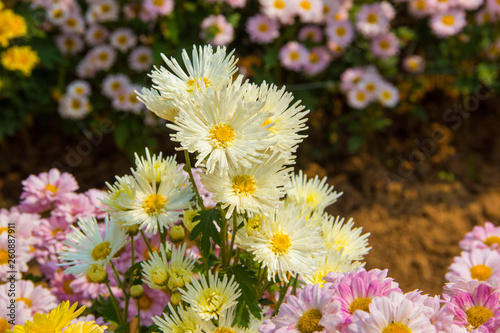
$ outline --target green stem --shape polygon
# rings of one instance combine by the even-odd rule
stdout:
[[[296,291],[298,283],[298,278],[299,274],[297,273],[295,277],[295,281],[294,279],[292,294],[295,295],[296,293]]]
[[[239,261],[240,252],[241,252],[240,248],[237,248],[235,257],[234,261],[234,265],[237,265]]]
[[[142,229],[141,231],[140,231],[144,241],[145,242],[150,253],[151,255],[153,252],[153,251]]]
[[[227,247],[227,235],[228,229],[227,220],[225,217],[225,211],[221,212],[224,214],[222,218],[222,221],[223,225],[220,232],[221,234],[221,240],[222,238],[221,247],[222,267],[226,267],[227,255],[228,250]]]
[[[132,257],[131,256],[132,267],[135,263],[135,254],[134,241],[134,237],[131,237],[131,255]]]
[[[232,236],[229,249],[229,253],[228,264],[230,264],[230,261],[233,254],[234,240],[235,242],[236,233],[238,229],[237,228],[237,214],[233,214],[233,223],[232,232]],[[235,263],[236,265],[236,262]]]
[[[188,173],[189,177],[194,189],[197,198],[198,204],[205,211],[205,207],[202,199],[197,187],[192,173],[190,160],[188,151],[184,149],[184,153],[186,162],[184,170]]]
[[[161,230],[163,229],[161,227],[160,229],[160,224],[159,220],[157,220],[157,224],[158,232],[159,233],[162,246],[166,249],[166,231],[164,234]]]
[[[126,292],[123,284],[120,278],[119,279],[119,274],[116,269],[113,263],[111,261],[111,266],[113,270],[117,283],[120,288],[124,293],[125,296],[126,294]]]
[[[291,283],[292,279],[290,279],[286,285],[286,287],[281,289],[280,292],[280,296],[277,304],[276,305],[275,312],[274,310],[273,316],[277,315],[278,311],[279,313],[279,308],[283,301],[286,295],[288,289]]]
[[[109,280],[105,283],[110,293],[111,300],[113,305],[113,307],[117,315],[119,322],[120,325],[124,324],[123,323],[123,318],[119,307],[118,302],[112,291],[109,284]]]

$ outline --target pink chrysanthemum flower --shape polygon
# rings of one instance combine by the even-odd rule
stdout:
[[[168,15],[169,14],[173,11],[174,7],[174,1],[172,0],[144,0],[143,5],[144,9],[150,12],[164,16]]]
[[[465,10],[477,10],[484,2],[484,0],[457,0],[456,2],[458,6],[464,9]]]
[[[408,10],[410,14],[418,18],[421,18],[426,16],[430,14],[431,12],[428,5],[426,0],[410,0],[408,4]]]
[[[50,290],[41,286],[35,286],[33,282],[29,280],[19,280],[16,284],[16,302],[23,302],[32,312],[32,314],[39,313],[48,313],[58,305],[57,299],[50,291]],[[0,299],[9,302],[8,293],[9,295],[9,284],[0,285]]]
[[[94,211],[92,215],[99,219],[104,218],[106,214],[105,210],[104,212],[105,207],[102,203],[101,201],[106,195],[104,191],[92,188],[92,189],[87,190],[84,194],[89,198],[90,202],[94,209]]]
[[[367,73],[366,69],[361,67],[355,67],[353,68],[349,68],[342,73],[341,76],[341,82],[340,87],[343,92],[346,93],[357,86],[361,80]]]
[[[432,316],[432,309],[417,302],[413,302],[400,293],[394,292],[385,297],[375,297],[369,305],[369,312],[359,311],[355,311],[352,318],[352,322],[348,327],[347,333],[363,333],[368,332],[375,333],[398,332],[426,333],[437,332],[430,320],[430,316]]]
[[[286,302],[281,305],[278,315],[271,319],[275,327],[267,332],[263,331],[262,333],[270,333],[274,332],[278,333],[291,332],[295,333],[304,332],[336,332],[336,328],[338,321],[336,314],[339,310],[339,304],[332,299],[333,291],[316,284],[317,285],[306,285],[302,291],[297,293],[297,296],[289,296]]]
[[[150,69],[153,62],[153,57],[152,48],[144,46],[140,46],[131,51],[129,58],[129,64],[132,69],[139,72],[146,71]]]
[[[93,67],[97,71],[101,70],[105,71],[110,69],[115,62],[116,58],[116,52],[114,48],[106,44],[96,46],[89,51],[87,55],[88,55],[90,61],[89,66]]]
[[[22,241],[23,246],[27,246],[32,247],[39,243],[39,239],[32,233],[39,227],[41,220],[39,214],[23,213],[16,207],[12,207],[10,210],[0,209],[0,234],[9,234],[9,226],[15,226],[11,229],[15,232],[15,236],[17,240]]]
[[[400,99],[399,91],[397,87],[389,83],[385,82],[384,82],[378,87],[377,91],[377,95],[376,97],[379,102],[382,106],[393,108],[397,105]]]
[[[497,16],[500,15],[500,2],[497,0],[487,0],[486,7],[488,11],[492,13],[496,13]]]
[[[444,277],[451,282],[452,279],[459,278],[467,280],[475,280],[489,282],[500,279],[500,255],[498,251],[487,248],[483,249],[473,249],[469,252],[462,252],[460,256],[454,258],[454,262],[449,266],[449,271]]]
[[[333,20],[328,22],[326,27],[325,32],[329,40],[330,41],[336,43],[339,47],[344,48],[348,47],[351,43],[353,39],[354,35],[354,30],[349,20]]]
[[[424,71],[425,67],[425,62],[423,58],[421,56],[417,55],[413,55],[406,57],[403,61],[403,66],[406,71],[410,73],[420,73]]]
[[[385,34],[381,34],[372,39],[371,46],[371,51],[375,57],[380,57],[378,58],[386,59],[391,56],[399,55],[399,41],[395,34],[391,33],[387,33]]]
[[[56,203],[51,215],[54,217],[59,218],[66,220],[68,224],[72,224],[79,218],[89,217],[94,216],[95,207],[91,203],[89,198],[85,194],[79,193],[69,193],[64,196]]]
[[[430,25],[433,31],[438,37],[443,38],[458,34],[463,28],[466,24],[465,12],[461,10],[451,10],[451,11],[439,13],[433,15],[430,20]]]
[[[296,71],[301,71],[309,55],[307,48],[303,45],[295,41],[290,41],[282,47],[279,53],[280,61],[283,67]]]
[[[500,249],[500,227],[496,227],[492,222],[486,222],[484,226],[475,226],[472,231],[471,231],[465,235],[463,240],[460,241],[459,245],[463,251],[470,251],[475,248],[485,248]]]
[[[100,295],[107,297],[109,296],[109,291],[106,285],[92,282],[89,281],[86,276],[82,276],[74,279],[70,284],[70,288],[76,293],[80,295],[84,299],[89,300],[97,300]],[[123,295],[122,291],[116,286],[116,282],[114,278],[111,278],[113,276],[111,267],[108,267],[108,274],[110,277],[110,281],[112,291],[115,296],[118,297]]]
[[[356,20],[356,27],[364,36],[369,37],[373,37],[380,34],[388,32],[390,23],[379,4],[375,3],[376,4],[363,5],[357,15]]]
[[[329,64],[331,60],[331,56],[327,49],[321,46],[318,46],[311,49],[309,53],[309,56],[306,61],[303,69],[306,74],[314,75],[319,73],[323,71]]]
[[[259,14],[249,18],[246,25],[246,30],[249,35],[250,41],[257,43],[270,43],[278,37],[279,37],[279,28],[280,26],[277,20],[270,18],[265,15]]]
[[[57,169],[52,169],[48,172],[44,172],[37,175],[30,175],[26,180],[22,181],[23,188],[23,192],[20,197],[21,201],[19,208],[22,212],[39,213],[51,208],[51,203],[61,199],[65,194],[74,192],[78,189],[78,185],[74,177],[68,173],[62,173]]]
[[[57,36],[55,41],[57,46],[61,53],[66,55],[70,54],[72,55],[76,54],[80,52],[84,49],[84,45],[83,41],[81,37],[75,34],[63,34],[58,36]]]
[[[134,300],[131,301],[128,310],[129,318],[134,318],[137,314],[137,304],[139,305],[140,311],[140,315],[141,325],[148,326],[153,324],[152,318],[162,314],[163,310],[167,304],[170,300],[169,296],[161,290],[156,290],[151,288],[145,284],[143,284],[144,294],[137,302]],[[121,303],[122,309],[124,306],[124,300]]]
[[[456,6],[456,0],[426,0],[430,11],[431,12],[435,13],[436,12],[444,12],[448,11]]]
[[[234,28],[227,20],[224,15],[210,15],[204,19],[201,23],[201,30],[200,37],[205,40],[209,43],[213,45],[226,45],[232,42],[234,38]]]
[[[363,109],[367,107],[373,100],[374,102],[374,95],[364,89],[363,89],[359,87],[355,87],[347,92],[347,101],[348,105],[356,109]]]
[[[91,93],[91,87],[89,83],[85,81],[81,80],[75,80],[68,84],[66,88],[66,93],[70,95],[83,96],[89,96]]]
[[[473,291],[469,292],[461,290],[456,290],[450,301],[444,306],[454,314],[454,324],[467,328],[467,331],[478,332],[496,332],[500,327],[500,308],[499,301],[500,295],[498,291],[483,283],[478,285]]]
[[[109,31],[104,27],[100,25],[96,24],[93,24],[86,30],[84,38],[88,45],[93,46],[103,43],[104,43],[109,35]]]
[[[318,23],[322,21],[323,17],[323,4],[322,0],[295,0],[295,12],[303,23]]]
[[[298,35],[298,39],[303,42],[308,41],[310,41],[314,43],[319,43],[321,42],[323,38],[323,34],[321,29],[317,26],[313,25],[307,25],[309,26],[305,26],[300,29]]]
[[[279,0],[259,0],[261,7],[261,12],[265,15],[271,18],[279,20],[283,24],[293,24],[295,14],[293,5],[295,1]]]
[[[51,293],[56,296],[59,302],[68,301],[71,303],[80,302],[78,303],[90,306],[91,304],[90,300],[83,297],[83,293],[77,293],[71,286],[72,282],[76,279],[73,275],[69,274],[65,274],[61,271],[57,271],[49,281]]]

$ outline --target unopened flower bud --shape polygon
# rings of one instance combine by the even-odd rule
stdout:
[[[161,287],[165,285],[166,285],[168,278],[168,274],[166,270],[160,268],[156,268],[151,271],[151,281],[155,284]]]
[[[136,236],[139,232],[139,225],[135,224],[136,225],[131,225],[127,227],[127,234],[131,237],[132,237]]]
[[[144,289],[142,285],[132,285],[130,288],[130,296],[134,299],[140,299],[144,294]]]
[[[172,242],[177,243],[182,242],[185,238],[186,233],[182,225],[175,225],[177,226],[173,226],[169,231],[169,235],[168,233],[169,238]]]
[[[177,292],[176,292],[172,294],[170,298],[170,302],[171,302],[173,306],[175,306],[179,305],[182,301],[182,297],[181,293]]]
[[[91,268],[87,275],[87,279],[92,282],[97,283],[105,283],[108,279],[108,274],[106,270],[102,266],[95,264],[94,264]]]

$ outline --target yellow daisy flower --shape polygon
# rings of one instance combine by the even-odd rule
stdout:
[[[32,70],[40,61],[40,59],[36,51],[35,51],[29,46],[15,46],[8,49],[2,53],[0,61],[4,68],[14,71],[19,69],[26,76],[30,76]]]

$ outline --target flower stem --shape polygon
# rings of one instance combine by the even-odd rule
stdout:
[[[123,320],[122,314],[121,314],[117,299],[116,298],[113,293],[111,288],[109,284],[109,280],[105,283],[110,293],[111,301],[113,305],[113,307],[117,315],[119,322],[120,326],[121,325],[124,323]]]
[[[142,236],[144,241],[145,242],[150,253],[151,255],[153,252],[153,251],[143,231],[144,230],[140,230]]]
[[[184,169],[188,174],[197,198],[198,204],[204,211],[205,207],[202,199],[197,187],[192,173],[190,160],[188,151],[184,149],[184,153],[186,162]]]

